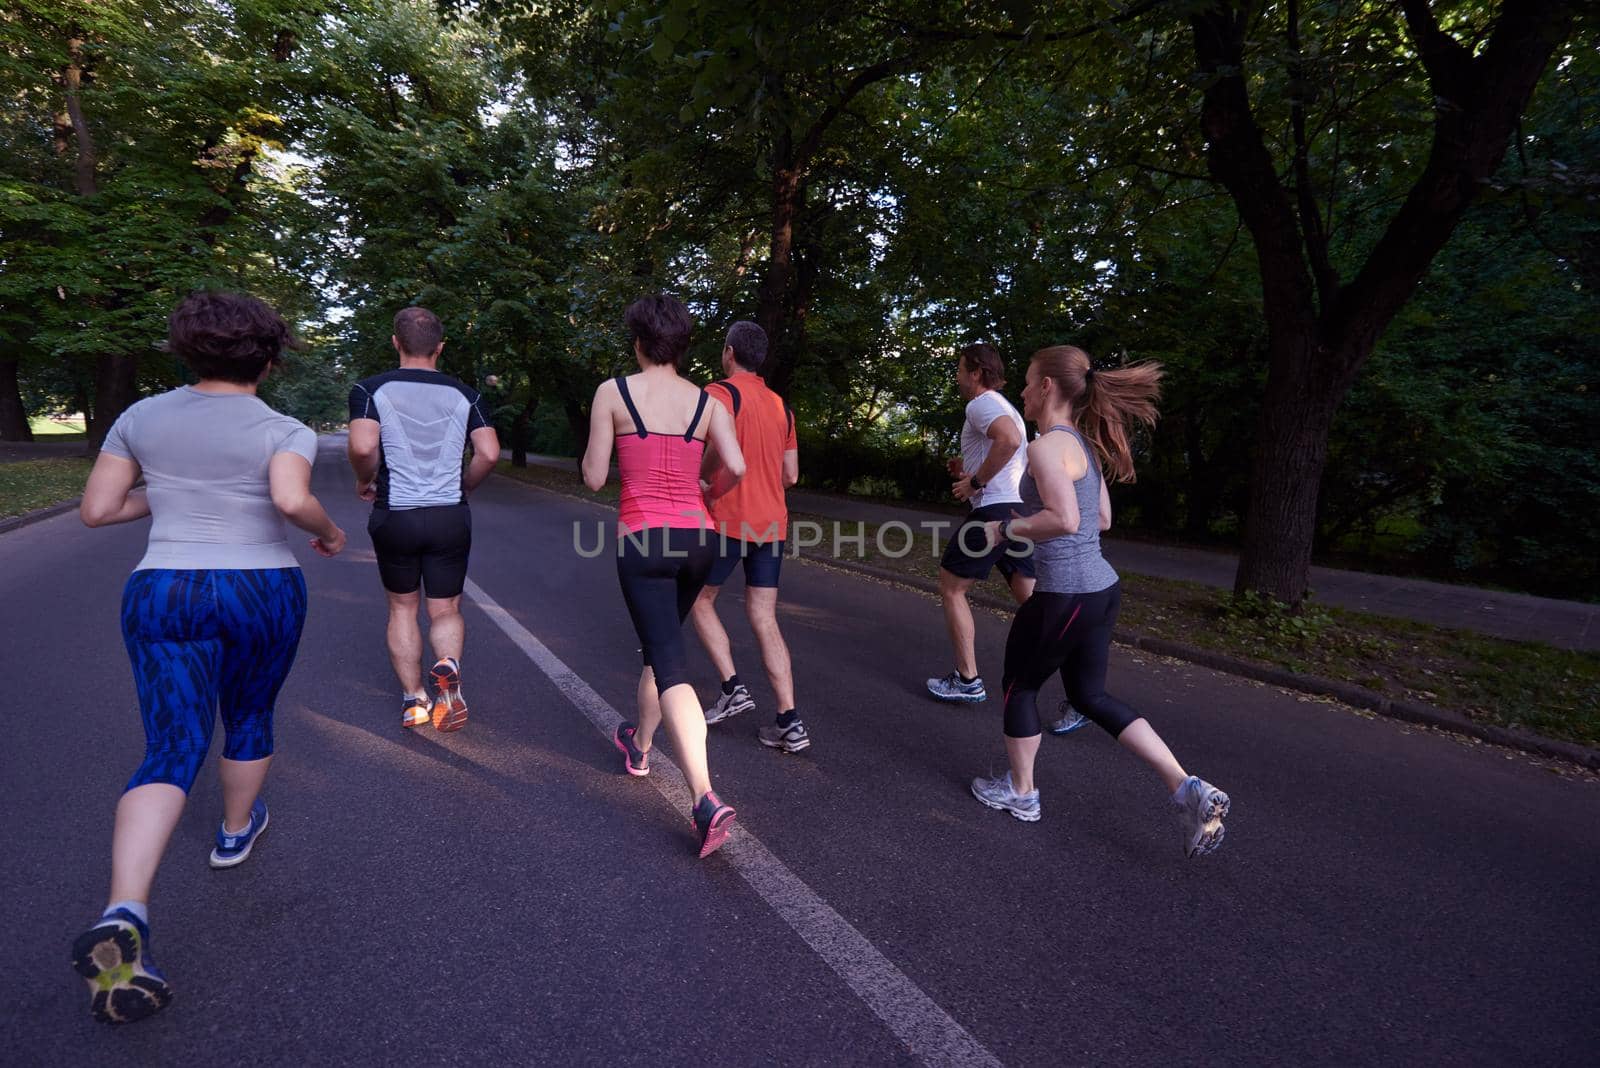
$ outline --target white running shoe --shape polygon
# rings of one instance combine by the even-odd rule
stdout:
[[[1220,847],[1224,837],[1223,821],[1227,816],[1232,802],[1227,794],[1195,776],[1189,776],[1170,798],[1170,804],[1177,811],[1183,833],[1183,843],[1186,857],[1207,856]]]
[[[1007,811],[1020,821],[1037,822],[1041,816],[1039,793],[1037,789],[1025,794],[1018,793],[1013,787],[1009,770],[1003,776],[991,779],[975,778],[971,785],[972,792],[977,799],[990,808]]]

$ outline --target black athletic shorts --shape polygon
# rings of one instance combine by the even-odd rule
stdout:
[[[706,580],[707,585],[719,587],[730,577],[738,564],[742,561],[747,587],[778,588],[785,542],[781,541],[758,543],[735,538],[722,538],[719,555]]]
[[[976,580],[984,580],[997,565],[1007,582],[1016,573],[1032,579],[1035,575],[1031,547],[1026,543],[1013,540],[1001,542],[991,549],[985,549],[986,538],[983,527],[986,522],[1010,520],[1021,507],[1013,502],[985,506],[972,510],[946,546],[941,561],[941,567],[959,577]]]
[[[391,593],[414,593],[422,586],[427,598],[442,599],[460,596],[465,582],[471,539],[471,520],[468,504],[394,510],[375,507],[369,518],[368,527],[384,588]]]

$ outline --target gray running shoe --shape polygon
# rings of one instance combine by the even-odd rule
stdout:
[[[1231,802],[1228,795],[1198,777],[1190,776],[1180,786],[1170,799],[1171,806],[1177,811],[1182,829],[1185,855],[1191,857],[1208,855],[1220,847],[1224,837],[1223,820],[1227,817]]]
[[[797,718],[790,726],[784,727],[774,724],[761,727],[758,731],[758,740],[765,746],[779,749],[791,753],[797,753],[809,747],[811,743],[808,732],[802,721]]]
[[[705,718],[708,725],[714,724],[738,714],[753,710],[756,706],[753,698],[743,683],[736,685],[731,693],[720,694],[715,704],[705,709]]]
[[[971,682],[964,682],[957,672],[953,671],[942,678],[931,678],[926,681],[927,688],[931,695],[940,700],[951,702],[981,702],[986,700],[987,694],[981,678],[976,678]]]
[[[1027,822],[1037,822],[1041,816],[1039,793],[1037,789],[1027,794],[1019,794],[1013,787],[1009,770],[1003,776],[991,779],[975,778],[971,786],[973,795],[988,807],[1009,812],[1017,819]]]
[[[1059,718],[1050,724],[1048,729],[1051,734],[1059,736],[1068,734],[1085,726],[1088,722],[1085,716],[1074,708],[1068,700],[1063,700],[1061,705]]]

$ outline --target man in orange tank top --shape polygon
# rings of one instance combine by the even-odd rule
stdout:
[[[741,320],[730,327],[721,359],[726,378],[707,387],[707,392],[732,413],[739,445],[747,462],[745,478],[720,498],[707,495],[707,509],[721,537],[721,554],[691,612],[695,627],[723,682],[717,703],[705,710],[708,725],[754,708],[755,702],[737,674],[728,637],[714,606],[721,586],[742,561],[746,580],[745,611],[757,641],[779,711],[774,725],[761,727],[757,735],[764,746],[796,753],[810,746],[809,734],[796,713],[790,656],[776,618],[777,592],[787,526],[785,490],[798,480],[798,455],[793,415],[780,397],[770,390],[757,372],[765,358],[769,340],[759,324]],[[716,463],[708,448],[706,464]]]

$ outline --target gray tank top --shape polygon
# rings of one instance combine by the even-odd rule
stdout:
[[[287,540],[287,526],[271,501],[268,470],[273,455],[290,451],[314,463],[317,455],[317,436],[301,422],[275,411],[253,394],[210,394],[186,386],[140,401],[124,411],[109,431],[101,450],[139,463],[146,481],[153,520],[146,553],[134,570],[274,569],[299,566]]]
[[[1066,534],[1036,542],[1033,556],[1036,574],[1036,591],[1056,593],[1092,593],[1107,589],[1119,581],[1118,575],[1104,558],[1100,550],[1099,511],[1101,473],[1094,450],[1079,432],[1069,426],[1053,426],[1045,433],[1061,431],[1074,435],[1088,458],[1088,471],[1074,484],[1080,516],[1078,533]],[[1029,471],[1022,476],[1020,490],[1027,515],[1043,510],[1043,503],[1035,480]]]

